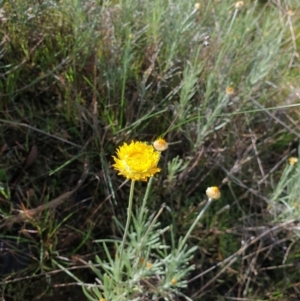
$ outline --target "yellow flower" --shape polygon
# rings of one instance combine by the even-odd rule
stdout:
[[[168,147],[168,143],[162,138],[158,138],[158,139],[154,141],[153,145],[155,149],[156,150],[160,152],[161,152],[167,149]]]
[[[195,9],[198,10],[201,8],[201,3],[195,3]]]
[[[293,166],[294,165],[298,162],[298,158],[294,157],[291,157],[287,160],[289,160],[289,164]]]
[[[229,96],[233,95],[234,93],[235,92],[233,87],[232,86],[228,86],[226,89],[226,94]]]
[[[153,265],[151,262],[147,262],[146,264],[146,268],[149,269],[151,269]]]
[[[132,141],[129,145],[125,142],[117,151],[117,157],[113,156],[115,163],[113,166],[115,170],[117,170],[119,175],[122,175],[128,179],[135,180],[147,181],[148,178],[153,176],[153,175],[161,170],[157,166],[160,157],[160,153],[154,149],[154,147],[143,142],[136,142]]]
[[[146,263],[146,267],[147,269],[151,269],[153,265],[151,262],[147,261]],[[145,260],[145,258],[144,257],[140,257],[139,260],[139,264],[142,265],[144,264]]]
[[[221,197],[221,194],[218,188],[219,187],[214,186],[212,187],[207,188],[206,193],[206,194],[209,198],[217,200],[218,199]]]
[[[98,300],[100,301],[106,301],[106,299],[102,298],[100,299]]]
[[[174,277],[171,281],[172,286],[173,285],[176,285],[177,283],[177,279],[175,278]]]

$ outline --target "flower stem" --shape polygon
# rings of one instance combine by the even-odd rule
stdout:
[[[184,246],[191,233],[200,219],[203,215],[211,203],[212,199],[210,197],[207,202],[201,211],[198,215],[188,231],[183,239],[180,244],[178,250],[178,254]]]
[[[152,185],[153,179],[153,175],[152,178],[151,176],[147,185],[146,191],[144,196],[142,204],[139,215],[139,222],[141,225],[143,218],[143,216],[145,209],[148,197],[149,197],[150,191]]]
[[[235,9],[234,14],[229,27],[227,31],[227,36],[229,34],[232,28],[234,22],[236,18],[238,11],[238,9]]]
[[[133,198],[135,182],[136,181],[132,180],[130,189],[129,202],[127,212],[127,219],[125,229],[123,236],[122,242],[120,248],[119,267],[120,275],[121,273],[122,262],[122,258],[125,242],[126,238],[128,234],[129,227],[131,219],[132,211]]]

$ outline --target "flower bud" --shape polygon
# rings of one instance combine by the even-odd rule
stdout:
[[[199,2],[195,4],[195,9],[198,10],[201,8],[201,2],[200,4]]]
[[[212,199],[216,200],[220,198],[221,196],[221,194],[217,186],[215,186],[207,188],[206,193],[207,196]]]
[[[226,89],[226,94],[229,96],[233,95],[234,93],[235,92],[233,87],[232,86],[228,86]]]
[[[287,160],[289,160],[289,164],[293,166],[294,165],[298,162],[298,158],[294,157],[291,157]]]
[[[241,9],[244,5],[244,1],[237,1],[235,4],[235,8],[237,9]]]
[[[160,152],[165,151],[168,147],[168,143],[162,138],[158,138],[158,139],[154,141],[153,146],[155,149],[155,150]]]

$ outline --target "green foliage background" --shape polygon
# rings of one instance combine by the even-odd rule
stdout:
[[[123,237],[115,220],[125,224],[129,185],[111,169],[111,163],[116,147],[132,140],[152,142],[161,135],[171,144],[160,160],[161,173],[155,179],[147,206],[155,213],[164,202],[168,208],[161,216],[162,226],[173,225],[176,240],[185,234],[203,205],[206,187],[217,185],[222,193],[222,199],[213,204],[193,233],[189,245],[198,247],[193,262],[197,269],[190,274],[190,279],[206,271],[205,275],[190,283],[183,293],[195,300],[297,300],[299,296],[297,210],[300,168],[295,169],[295,175],[286,177],[286,182],[280,182],[290,156],[297,156],[300,133],[299,85],[300,5],[299,0],[244,1],[244,5],[237,9],[234,0],[203,0],[198,8],[193,1],[75,0],[47,1],[1,0],[0,5],[0,155],[0,188],[1,240],[18,244],[10,252],[17,254],[29,253],[30,265],[14,274],[1,275],[1,288],[6,300],[56,300],[70,298],[84,301],[81,289],[66,271],[87,283],[94,283],[95,276],[85,263],[105,254],[103,247],[94,240]],[[53,209],[42,210],[32,216],[26,212],[61,196],[68,191],[75,192],[66,197]],[[234,254],[253,239],[248,248],[229,266],[208,270]],[[137,183],[135,201],[140,205],[145,189],[144,183]],[[24,211],[26,218],[10,226],[5,222],[12,216]],[[171,169],[171,163],[180,165],[175,171]],[[228,93],[228,87],[233,87],[233,93]],[[278,193],[278,182],[283,190]]]

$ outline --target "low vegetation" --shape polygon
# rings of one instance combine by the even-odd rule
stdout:
[[[300,65],[299,58],[300,36],[300,2],[296,0],[249,0],[245,1],[217,0],[190,1],[78,0],[1,0],[0,5],[0,260],[0,289],[2,300],[100,300],[104,301],[131,300],[299,300],[300,166],[298,161],[300,129]],[[113,157],[124,143],[139,142],[150,147],[159,137],[168,143],[168,148],[159,154],[158,170],[131,180],[131,174],[123,173]],[[206,197],[207,187],[221,193],[221,197],[214,200]]]

